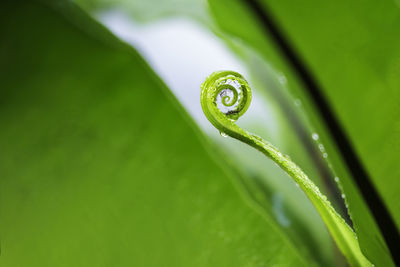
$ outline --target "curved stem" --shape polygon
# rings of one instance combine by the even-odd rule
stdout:
[[[339,248],[352,266],[373,266],[362,253],[355,233],[339,214],[334,209],[326,197],[321,193],[319,189],[307,176],[288,156],[284,155],[274,146],[260,137],[250,133],[238,126],[234,123],[240,116],[244,114],[251,102],[251,90],[246,80],[238,73],[231,71],[218,71],[210,75],[201,86],[201,103],[203,111],[210,122],[221,132],[245,143],[255,148],[271,159],[287,173],[299,186],[305,193],[317,210],[322,218],[330,233]],[[233,101],[228,100],[225,92],[224,97],[220,94],[224,91],[231,92],[233,96]],[[217,105],[222,105],[231,108],[224,112],[219,109]],[[231,103],[234,101],[238,102],[235,104]],[[225,104],[229,101],[229,106]],[[220,99],[220,103],[216,100]]]

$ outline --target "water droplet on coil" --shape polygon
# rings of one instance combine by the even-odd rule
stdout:
[[[341,196],[344,200],[345,197],[345,194],[341,194]]]

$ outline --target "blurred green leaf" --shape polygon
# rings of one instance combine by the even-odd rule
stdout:
[[[212,156],[215,152],[165,86],[134,50],[118,40],[79,9],[65,1],[44,2],[2,1],[0,11],[0,102],[0,152],[0,196],[1,266],[274,266],[309,266],[315,263],[300,254],[277,224],[247,200],[240,185],[232,182],[239,180],[229,166]]]
[[[161,18],[172,17],[178,15],[185,16],[206,22],[208,18],[204,8],[205,2],[197,0],[153,0],[149,1],[143,0],[136,1],[126,0],[74,0],[75,3],[79,4],[83,9],[92,11],[107,10],[122,10],[137,21],[144,22],[150,22]]]
[[[275,15],[308,63],[325,90],[326,95],[360,155],[381,195],[392,213],[398,225],[400,221],[399,194],[400,184],[398,180],[399,170],[396,166],[400,151],[400,144],[398,140],[399,125],[398,120],[400,110],[398,105],[400,96],[398,89],[400,85],[399,72],[400,54],[398,49],[400,42],[398,31],[400,25],[399,6],[394,2],[386,2],[370,4],[359,1],[319,2],[267,1]],[[378,266],[393,266],[388,250],[374,221],[360,194],[350,178],[318,115],[297,79],[275,48],[273,43],[244,1],[231,1],[219,0],[209,2],[216,20],[225,31],[240,38],[255,49],[287,77],[288,85],[294,95],[301,98],[306,111],[328,152],[329,160],[338,174],[362,249],[367,257]],[[229,12],[224,11],[229,5]]]

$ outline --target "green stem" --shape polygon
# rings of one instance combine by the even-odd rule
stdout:
[[[238,73],[231,71],[217,71],[210,75],[201,86],[201,103],[203,111],[208,119],[220,132],[239,140],[255,148],[271,159],[283,169],[302,189],[313,204],[319,213],[340,250],[347,259],[350,265],[355,266],[373,266],[363,254],[360,249],[356,235],[352,229],[334,209],[326,197],[321,193],[319,189],[307,176],[288,156],[284,155],[275,147],[260,137],[250,133],[239,127],[235,122],[239,117],[245,113],[249,106],[251,101],[251,90],[246,80]],[[223,112],[219,109],[218,105],[221,105],[229,109]],[[227,95],[230,92],[231,96]]]

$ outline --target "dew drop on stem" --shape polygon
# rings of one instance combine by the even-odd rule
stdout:
[[[220,135],[223,137],[228,137],[228,135],[223,132],[220,132]]]

